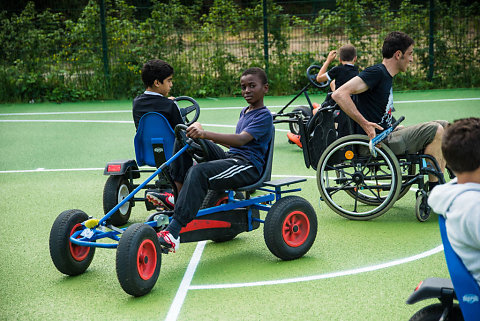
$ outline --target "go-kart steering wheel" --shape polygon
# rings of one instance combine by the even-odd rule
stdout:
[[[198,163],[203,162],[209,159],[209,155],[207,146],[204,139],[194,139],[186,136],[186,130],[188,126],[181,124],[177,124],[175,127],[175,135],[178,142],[180,143],[182,147],[186,145],[188,140],[191,148],[187,149],[187,151]]]
[[[179,96],[174,99],[175,102],[186,100],[192,103],[192,105],[183,108],[179,108],[182,119],[183,119],[187,126],[192,124],[196,121],[198,120],[200,113],[200,109],[199,105],[193,98],[186,96]],[[192,120],[190,122],[187,116],[189,114],[194,111],[195,111],[195,113]]]
[[[317,82],[316,79],[317,76],[319,71],[320,71],[321,67],[317,65],[312,65],[307,68],[306,75],[311,84],[318,88],[323,88],[329,85],[329,81],[321,83]]]

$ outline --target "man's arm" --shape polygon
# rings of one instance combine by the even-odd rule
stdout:
[[[366,83],[358,76],[356,76],[343,85],[335,91],[333,92],[332,97],[346,114],[361,126],[366,133],[370,139],[374,138],[376,135],[375,129],[384,130],[381,126],[375,123],[367,121],[356,107],[350,95],[359,94],[369,89]]]
[[[201,123],[195,122],[187,128],[187,136],[193,138],[207,139],[219,144],[221,144],[225,146],[238,147],[242,146],[253,140],[253,136],[247,132],[243,131],[239,134],[229,134],[206,131],[202,128]]]

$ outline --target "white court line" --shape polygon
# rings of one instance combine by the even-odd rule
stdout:
[[[27,123],[31,122],[40,123],[116,123],[129,124],[133,124],[133,121],[125,121],[105,120],[0,120],[0,122],[11,123]]]
[[[0,116],[20,116],[43,115],[57,115],[80,114],[95,114],[118,113],[131,113],[131,110],[122,110],[110,111],[85,111],[63,112],[56,112],[34,113],[4,113],[0,114]],[[394,104],[411,103],[420,103],[441,102],[464,101],[480,100],[480,98],[456,98],[454,99],[445,99],[423,100],[395,101]],[[244,108],[246,106],[235,106],[231,107],[209,107],[201,108],[202,111],[217,110],[240,109]],[[272,106],[268,106],[268,108],[283,108],[285,105],[274,105]],[[288,107],[298,107],[303,105],[291,105]]]
[[[329,273],[304,277],[291,278],[278,280],[262,281],[257,282],[235,283],[230,284],[198,285],[190,286],[189,290],[225,289],[230,288],[251,287],[260,286],[284,284],[302,282],[313,281],[323,279],[339,277],[374,271],[391,267],[398,265],[407,263],[421,259],[443,251],[443,245],[440,245],[432,249],[416,255],[380,264],[354,269],[343,271]]]
[[[168,321],[173,321],[177,319],[190,286],[194,274],[199,262],[205,246],[206,241],[198,242],[196,247],[183,278],[178,289],[175,297],[171,305],[165,320]]]
[[[166,320],[176,320],[181,310],[182,306],[187,294],[188,290],[198,290],[215,289],[232,288],[261,286],[292,283],[297,282],[304,282],[364,273],[386,268],[410,262],[421,259],[439,252],[443,250],[442,244],[431,250],[409,257],[371,266],[364,267],[356,269],[304,277],[290,278],[286,279],[241,283],[226,284],[206,285],[190,285],[207,241],[198,242],[196,248],[193,254],[181,283],[167,315]],[[39,168],[34,170],[20,170],[0,171],[0,173],[21,173],[44,172],[81,171],[93,171],[104,170],[104,168],[87,168],[65,169],[51,169]],[[315,176],[297,176],[296,177],[311,179],[315,179]],[[272,177],[292,177],[292,175],[272,175]]]

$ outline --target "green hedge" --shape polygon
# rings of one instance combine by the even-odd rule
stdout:
[[[68,101],[133,97],[143,90],[139,75],[142,64],[149,59],[160,58],[170,62],[175,69],[173,95],[189,95],[194,97],[239,95],[238,77],[242,70],[251,66],[265,67],[264,52],[262,1],[253,1],[241,7],[232,0],[215,0],[207,14],[201,14],[203,1],[197,0],[194,5],[184,5],[178,0],[164,2],[156,1],[148,8],[135,8],[124,1],[106,0],[106,19],[109,75],[104,72],[99,2],[92,0],[86,5],[78,19],[69,20],[62,13],[49,10],[38,12],[30,2],[20,14],[0,13],[0,102],[37,101]],[[392,11],[384,1],[364,0],[338,0],[336,10],[324,9],[309,16],[297,16],[285,13],[280,5],[268,0],[268,40],[269,50],[268,73],[271,89],[270,94],[277,95],[292,94],[305,84],[304,72],[311,63],[322,64],[329,50],[348,42],[356,46],[359,54],[358,65],[362,68],[381,60],[380,48],[384,37],[389,31],[400,30],[409,33],[415,40],[415,62],[407,73],[397,76],[395,80],[395,89],[418,89],[480,86],[480,66],[476,57],[480,46],[479,6],[477,2],[468,6],[461,0],[442,1],[435,0],[435,71],[431,82],[426,79],[430,67],[429,44],[429,7],[402,0],[398,10]]]

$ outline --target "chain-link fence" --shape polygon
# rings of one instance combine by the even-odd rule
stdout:
[[[415,40],[415,60],[408,72],[397,76],[395,82],[395,89],[418,89],[459,87],[478,87],[480,83],[480,66],[477,54],[480,46],[479,2],[457,0],[401,1],[345,0],[336,2],[327,0],[299,1],[244,0],[184,1],[150,1],[142,6],[134,6],[118,0],[93,0],[78,8],[39,10],[31,3],[20,12],[5,11],[1,13],[1,40],[0,101],[39,100],[68,100],[131,97],[141,92],[140,70],[143,63],[149,59],[158,58],[168,61],[175,69],[173,94],[197,97],[239,94],[238,79],[241,71],[252,65],[267,68],[272,94],[292,94],[305,84],[305,70],[311,63],[322,64],[329,51],[347,43],[356,45],[360,70],[381,60],[381,45],[387,33],[394,30],[405,31]]]

